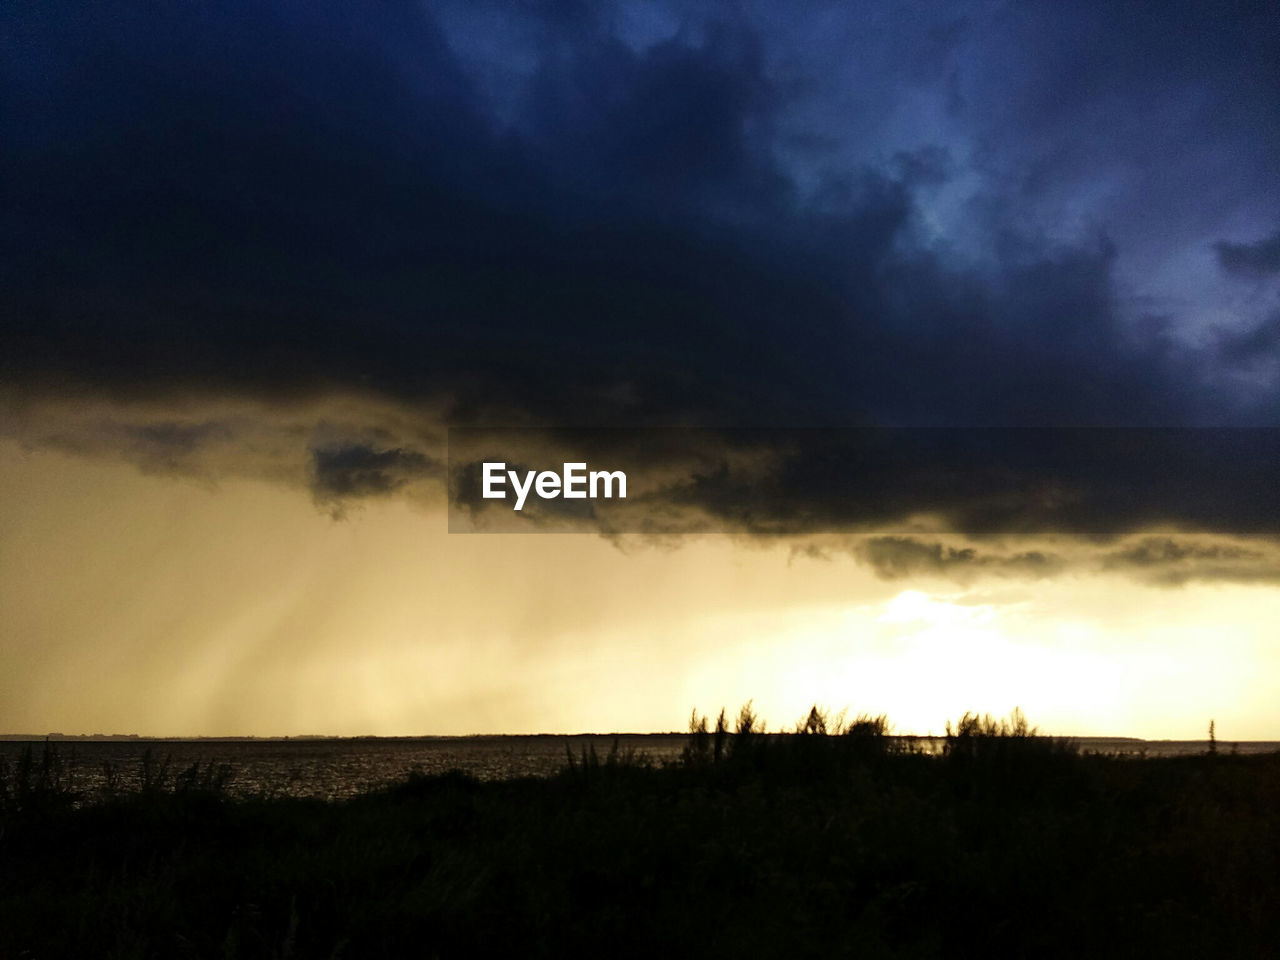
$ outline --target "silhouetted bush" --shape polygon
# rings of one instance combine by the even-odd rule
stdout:
[[[718,761],[710,719],[691,717],[689,748],[679,762],[659,766],[615,746],[601,757],[588,743],[558,776],[483,783],[464,773],[421,774],[347,801],[221,797],[223,771],[206,766],[172,775],[153,757],[137,775],[120,775],[117,795],[44,805],[40,815],[15,815],[14,796],[66,795],[67,778],[36,755],[3,774],[6,820],[0,838],[0,957],[321,957],[798,956],[1259,957],[1280,955],[1280,755],[1136,759],[1079,754],[1070,743],[1041,736],[1018,715],[1003,721],[968,714],[953,725],[941,751],[931,755],[892,735],[885,717],[836,718],[816,706],[788,733],[765,733],[749,709],[725,735]]]
[[[8,817],[51,813],[73,807],[80,798],[80,793],[74,788],[68,764],[55,744],[45,740],[37,757],[33,744],[26,744],[20,750],[16,764],[11,764],[7,757],[0,756],[0,814]]]
[[[942,755],[954,789],[965,795],[981,795],[985,800],[997,802],[1014,798],[1022,798],[1064,788],[1065,784],[1079,769],[1079,748],[1073,741],[1045,736],[1029,725],[1021,711],[1016,708],[1008,719],[994,719],[990,716],[965,713],[954,726],[948,721]]]

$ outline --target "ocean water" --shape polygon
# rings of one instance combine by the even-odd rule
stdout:
[[[156,765],[164,764],[170,777],[196,763],[228,764],[231,770],[230,791],[240,795],[284,795],[334,799],[347,797],[402,779],[415,769],[430,774],[459,769],[484,780],[553,775],[566,765],[569,751],[576,758],[591,748],[603,760],[616,742],[619,753],[634,752],[656,765],[677,759],[687,741],[686,735],[665,734],[631,735],[550,735],[401,738],[299,738],[267,740],[183,739],[53,740],[75,789],[91,793],[105,782],[107,768],[113,769],[122,787],[136,783],[147,750]],[[1205,741],[1150,741],[1116,738],[1077,738],[1081,750],[1155,757],[1202,753],[1208,748]],[[1218,742],[1219,752],[1259,753],[1280,750],[1280,742]],[[30,740],[0,739],[0,755],[13,763]],[[940,738],[910,738],[921,750],[938,750],[942,742]],[[35,741],[38,758],[41,741]]]
[[[618,751],[641,753],[656,765],[678,758],[687,738],[673,735],[540,735],[401,738],[178,739],[52,740],[76,789],[91,792],[104,784],[108,766],[114,770],[123,788],[136,783],[147,750],[156,764],[166,764],[169,777],[195,764],[228,764],[231,769],[230,791],[241,796],[262,794],[342,799],[405,778],[415,769],[431,775],[457,769],[485,780],[552,775],[567,765],[567,750],[578,760],[583,750],[594,749],[602,761],[617,741]],[[0,754],[14,763],[22,749],[33,741],[0,740]],[[36,743],[37,757],[44,741]]]

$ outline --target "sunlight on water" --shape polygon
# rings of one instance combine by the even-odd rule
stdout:
[[[603,759],[616,741],[620,752],[631,750],[657,765],[677,760],[687,740],[683,735],[504,736],[383,739],[191,740],[54,741],[68,768],[75,791],[92,792],[104,785],[106,768],[111,767],[123,788],[135,785],[145,752],[150,749],[158,765],[167,762],[167,774],[172,777],[195,763],[229,764],[232,774],[229,790],[238,796],[277,795],[341,799],[406,778],[414,769],[431,776],[457,768],[482,780],[551,776],[566,766],[567,750],[577,758],[584,749],[593,749]],[[1147,741],[1119,738],[1081,738],[1076,741],[1084,751],[1158,757],[1201,753],[1207,749],[1205,741]],[[1280,742],[1221,743],[1217,747],[1222,752],[1258,753],[1280,749]],[[13,762],[31,741],[0,741],[0,754]],[[943,738],[907,738],[925,752],[940,752]]]

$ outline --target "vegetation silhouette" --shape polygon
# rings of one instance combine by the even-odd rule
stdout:
[[[769,732],[749,702],[731,720],[693,713],[683,756],[665,765],[615,744],[603,757],[588,746],[555,776],[483,783],[465,773],[423,774],[343,802],[230,793],[232,770],[209,763],[173,773],[165,760],[148,754],[134,771],[110,770],[93,791],[78,785],[55,743],[25,748],[14,763],[0,761],[0,956],[204,957],[601,956],[1089,956],[1248,957],[1280,955],[1280,804],[1280,754],[1130,758],[1082,753],[1074,742],[1043,736],[1018,712],[1002,720],[967,713],[948,728],[939,748],[893,734],[885,716],[833,714],[816,705],[789,730]]]

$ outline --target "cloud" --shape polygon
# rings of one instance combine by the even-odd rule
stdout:
[[[6,123],[17,193],[7,218],[14,305],[2,330],[6,375],[54,386],[70,374],[111,389],[166,391],[196,382],[260,396],[360,387],[397,397],[453,397],[460,416],[489,417],[511,410],[547,421],[821,422],[859,420],[1046,423],[1097,419],[1168,423],[1230,414],[1230,404],[1187,377],[1193,361],[1127,342],[1113,292],[1118,247],[1103,234],[1055,237],[1020,219],[994,180],[969,205],[987,221],[965,257],[931,240],[938,190],[974,174],[951,140],[888,150],[887,159],[828,157],[815,192],[801,173],[825,151],[781,159],[780,145],[818,96],[838,99],[844,91],[794,79],[778,61],[796,25],[695,18],[689,29],[637,48],[595,21],[522,13],[539,40],[507,50],[529,60],[509,127],[496,120],[465,28],[446,33],[426,7],[371,12],[330,3],[303,8],[229,4],[118,17],[94,7],[78,16],[20,13],[15,28],[27,41],[9,69],[17,104],[40,111],[40,124]],[[1023,163],[1023,146],[1051,138],[1072,74],[1055,61],[970,118],[992,149]],[[900,77],[887,61],[874,89],[900,96],[904,81],[936,83],[972,41],[972,25],[927,23],[938,66],[921,76]],[[1024,142],[1005,142],[997,101],[1031,122]],[[995,27],[1039,35],[1047,20]],[[903,34],[889,43],[921,50],[918,38]]]
[[[1038,579],[1056,574],[1064,568],[1064,561],[1056,554],[1036,550],[1000,555],[980,552],[974,547],[959,548],[939,543],[926,543],[905,537],[872,537],[857,546],[856,555],[871,566],[879,577],[888,580],[911,578],[921,575],[945,576],[962,581],[986,574],[1027,579]]]
[[[585,462],[593,469],[623,470],[629,478],[627,501],[597,502],[590,518],[603,532],[681,533],[715,531],[764,536],[840,533],[1072,534],[1114,536],[1165,528],[1225,533],[1280,534],[1280,430],[1265,428],[1017,428],[867,428],[855,429],[514,429],[455,428],[450,436],[451,502],[462,508],[478,501],[479,464],[484,460],[518,462],[540,469],[559,469],[562,462]]]
[[[400,448],[379,450],[365,443],[311,449],[313,467],[312,490],[317,502],[338,504],[357,499],[390,495],[414,480],[428,475],[433,471],[434,463],[419,451]]]
[[[1182,538],[1139,535],[1113,545],[1090,538],[1058,537],[1049,540],[1025,537],[998,544],[933,541],[909,537],[859,537],[845,543],[845,548],[884,580],[941,578],[967,585],[985,579],[1032,581],[1049,577],[1118,574],[1144,585],[1160,587],[1179,587],[1194,582],[1280,583],[1280,540],[1274,538],[1245,541],[1223,537]]]
[[[225,479],[249,479],[286,485],[308,493],[326,509],[371,496],[402,496],[424,505],[443,501],[445,433],[432,425],[442,417],[440,409],[409,408],[374,397],[336,393],[321,398],[265,401],[190,395],[179,401],[161,397],[127,402],[80,397],[62,400],[10,390],[0,394],[0,435],[29,448],[47,448],[88,458],[125,460],[146,473],[191,479],[212,486]]]
[[[1174,334],[1196,311],[1179,300],[1143,333],[1132,304],[1167,292],[1130,289],[1144,264],[1167,261],[1167,236],[1202,252],[1219,211],[1280,208],[1271,172],[1280,152],[1267,85],[1278,76],[1274,19],[1246,3],[1224,18],[1190,5],[1149,17],[1095,5],[895,15],[887,4],[858,17],[818,7],[768,16],[623,5],[591,11],[551,5],[436,4],[389,7],[228,1],[129,13],[44,5],[6,12],[12,37],[0,134],[13,200],[0,215],[7,308],[0,322],[0,376],[26,399],[65,418],[7,432],[176,474],[270,476],[322,499],[423,495],[447,424],[649,426],[1127,426],[1275,424],[1279,387],[1265,378],[1215,377],[1216,362],[1259,364],[1276,353],[1273,322],[1206,345]],[[1256,528],[1261,510],[1246,497],[1215,515],[1202,493],[1257,486],[1201,457],[1138,506],[1113,494],[1131,478],[1111,460],[1013,464],[1025,496],[1015,503],[991,494],[989,470],[903,463],[849,476],[838,444],[786,435],[742,464],[733,438],[719,437],[697,457],[635,449],[649,483],[637,505],[695,526],[762,534],[892,527],[928,512],[950,529],[1129,530],[1137,523]],[[1271,239],[1216,247],[1226,270],[1269,270]],[[87,396],[102,413],[95,425],[67,404]],[[329,413],[350,396],[364,397],[339,424]],[[1189,171],[1208,170],[1209,188],[1187,189]]]
[[[1250,546],[1229,542],[1180,541],[1170,538],[1150,537],[1104,555],[1102,561],[1103,569],[1122,571],[1142,581],[1161,586],[1180,586],[1193,581],[1210,582],[1219,581],[1280,583],[1280,551],[1275,540]]]
[[[1280,273],[1280,230],[1256,243],[1236,243],[1225,241],[1217,241],[1214,246],[1219,265],[1227,273],[1250,277],[1259,277]]]
[[[1255,326],[1237,331],[1223,331],[1218,333],[1218,344],[1222,356],[1228,363],[1240,366],[1257,365],[1267,361],[1280,362],[1280,310],[1268,316]]]

